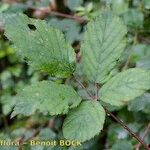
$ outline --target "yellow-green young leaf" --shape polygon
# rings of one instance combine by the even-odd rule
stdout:
[[[72,87],[65,85],[56,84],[56,83],[49,81],[42,81],[26,87],[19,93],[15,96],[16,104],[12,114],[12,117],[18,114],[22,114],[27,116],[33,114],[38,110],[39,112],[48,113],[51,115],[65,114],[67,113],[69,108],[73,108],[77,106],[78,106],[81,101],[81,99],[74,89],[72,89]]]
[[[96,135],[102,130],[105,118],[105,112],[103,108],[98,101],[84,101],[76,108],[71,111],[70,111],[65,120],[63,126],[63,134],[66,139],[77,140],[81,140],[79,141],[83,142],[92,138]]]
[[[88,78],[90,80],[94,82],[101,83],[103,82],[105,78],[114,67],[115,66],[117,61],[121,55],[124,48],[126,44],[126,41],[124,37],[125,36],[127,31],[126,27],[120,19],[119,17],[113,15],[112,12],[102,12],[97,18],[89,23],[88,24],[84,35],[84,39],[81,45],[82,60],[83,66],[84,71]]]
[[[118,106],[122,105],[131,100],[143,94],[146,90],[150,89],[150,75],[148,71],[142,69],[136,68],[132,68],[134,69],[129,69],[118,74],[112,78],[105,84],[104,85],[99,92],[99,98],[105,102],[110,104],[113,105]]]
[[[75,54],[73,48],[66,41],[62,32],[48,25],[45,21],[41,20],[34,19],[28,18],[26,15],[20,14],[16,15],[7,16],[5,20],[5,34],[8,38],[10,40],[13,42],[16,52],[26,60],[34,69],[49,73],[50,75],[60,77],[66,77],[73,73],[73,72],[75,68]]]

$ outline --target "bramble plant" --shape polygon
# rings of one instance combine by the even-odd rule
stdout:
[[[75,72],[77,72],[76,65],[77,67],[76,56],[74,50],[70,44],[66,40],[62,32],[50,26],[43,20],[32,19],[22,14],[17,14],[5,17],[5,35],[12,43],[17,54],[27,61],[27,63],[34,69],[46,73],[50,76],[70,80],[73,78],[81,85],[87,94],[87,98],[82,98],[74,89],[71,85],[63,84],[59,84],[55,82],[46,80],[35,83],[26,87],[15,96],[16,103],[11,116],[22,115],[28,116],[34,114],[38,111],[44,114],[47,113],[50,115],[60,115],[67,114],[63,124],[62,130],[64,138],[74,140],[79,140],[82,142],[89,140],[102,131],[107,113],[113,117],[138,140],[139,140],[146,149],[149,147],[135,134],[111,113],[106,106],[108,104],[115,106],[120,106],[124,105],[135,98],[143,94],[150,89],[150,72],[140,68],[133,68],[125,70],[115,74],[111,73],[113,72],[126,45],[126,36],[127,30],[122,20],[111,12],[103,11],[94,19],[87,24],[83,40],[81,43],[81,66],[83,69],[83,76],[85,76],[88,81],[95,85],[95,94],[89,92],[79,80]]]

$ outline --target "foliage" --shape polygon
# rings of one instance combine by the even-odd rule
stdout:
[[[149,102],[150,78],[150,53],[149,45],[150,41],[149,34],[149,19],[150,13],[149,0],[144,0],[140,1],[134,0],[129,1],[123,0],[96,0],[92,1],[88,0],[71,0],[61,1],[51,0],[49,5],[49,0],[37,1],[33,1],[27,0],[19,2],[15,0],[11,1],[2,1],[0,4],[0,126],[1,130],[0,135],[0,139],[5,139],[15,141],[20,141],[22,147],[12,146],[9,148],[0,145],[0,149],[25,150],[32,150],[36,149],[45,150],[69,150],[78,149],[84,150],[101,149],[122,150],[138,148],[143,149],[143,144],[139,145],[138,141],[122,128],[120,124],[112,119],[105,116],[114,114],[118,118],[119,118],[129,127],[131,131],[136,132],[143,139],[144,143],[149,144],[150,138],[148,131],[150,116]],[[49,147],[41,145],[39,146],[32,146],[28,143],[24,145],[23,142],[27,142],[31,139],[38,140],[59,140],[63,139],[72,140],[78,140],[82,142],[82,146],[76,147],[70,145],[61,147],[59,145]]]
[[[94,21],[89,23],[85,32],[84,36],[83,43],[81,43],[81,51],[83,59],[82,60],[83,64],[83,68],[88,79],[94,82],[99,83],[103,83],[106,77],[114,67],[122,52],[125,46],[125,41],[124,37],[126,33],[126,28],[123,24],[118,17],[114,16],[109,12],[104,12],[99,15]]]
[[[71,87],[63,85],[59,85],[49,81],[43,81],[38,83],[30,85],[30,86],[25,88],[15,97],[14,98],[17,103],[12,114],[13,117],[18,114],[30,115],[35,113],[37,109],[41,112],[45,112],[45,113],[49,112],[50,115],[54,115],[63,114],[67,113],[69,108],[73,108],[78,106],[81,100],[81,99]]]
[[[82,102],[79,107],[71,111],[67,116],[67,117],[64,122],[63,129],[64,137],[66,137],[68,139],[73,139],[71,140],[78,139],[83,142],[83,141],[87,140],[91,138],[97,134],[98,134],[100,130],[102,130],[105,117],[105,112],[103,108],[102,107],[99,102],[95,102],[85,101],[86,102]]]
[[[48,72],[50,75],[59,77],[62,76],[67,76],[73,72],[74,68],[75,54],[74,56],[73,50],[70,45],[67,44],[65,40],[63,34],[58,30],[48,26],[44,21],[40,21],[30,19],[25,16],[21,14],[13,16],[11,18],[7,17],[6,22],[6,28],[5,26],[6,31],[6,35],[14,44],[15,49],[19,55],[20,55],[28,60],[30,65],[38,70],[40,70],[44,72]],[[23,50],[25,49],[26,51]]]

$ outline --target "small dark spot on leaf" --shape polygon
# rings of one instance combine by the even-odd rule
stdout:
[[[29,29],[35,31],[36,29],[35,25],[31,24],[28,24]]]

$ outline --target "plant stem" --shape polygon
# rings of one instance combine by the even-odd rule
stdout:
[[[109,115],[120,124],[123,128],[129,132],[132,136],[133,137],[138,140],[141,144],[142,146],[143,144],[143,146],[146,150],[150,150],[150,149],[146,143],[145,144],[144,140],[139,137],[139,135],[138,135],[129,128],[124,122],[114,115],[112,115],[114,114],[110,112],[106,107],[102,105],[106,113]],[[88,93],[90,97],[94,100],[96,100],[94,98],[90,96],[91,95],[80,81],[74,77],[76,80],[85,91],[86,92]],[[95,96],[96,94],[95,98],[96,96],[98,101],[98,90],[99,86],[100,85],[96,84],[96,93]]]
[[[34,10],[38,10],[42,12],[48,13],[50,15],[54,15],[55,16],[67,18],[75,20],[79,22],[80,23],[84,23],[88,21],[82,17],[74,15],[67,14],[55,11],[50,11],[52,10],[48,7],[42,7],[38,8],[33,6],[28,6],[29,8]]]
[[[91,93],[89,93],[85,86],[74,76],[74,78],[81,87],[83,88],[90,99],[93,100],[93,95],[92,97]]]
[[[123,68],[122,67],[122,71],[126,70],[128,67],[130,63],[131,57],[131,55],[130,55],[127,60]]]
[[[54,11],[52,11],[51,14],[53,15],[62,17],[76,20],[81,23],[85,22],[86,20],[83,18],[79,16],[71,15],[66,14]]]
[[[134,132],[121,120],[111,113],[107,108],[103,106],[103,107],[105,110],[107,114],[108,114],[121,125],[122,125],[124,129],[125,129],[136,139],[141,143],[146,150],[150,150],[150,149],[147,145],[139,136],[140,135],[138,135]]]
[[[149,123],[146,130],[145,130],[143,138],[144,139],[150,130],[150,123]]]
[[[149,123],[145,131],[142,139],[144,140],[150,130],[150,123]],[[141,143],[138,143],[136,146],[136,150],[139,150],[141,145]]]

